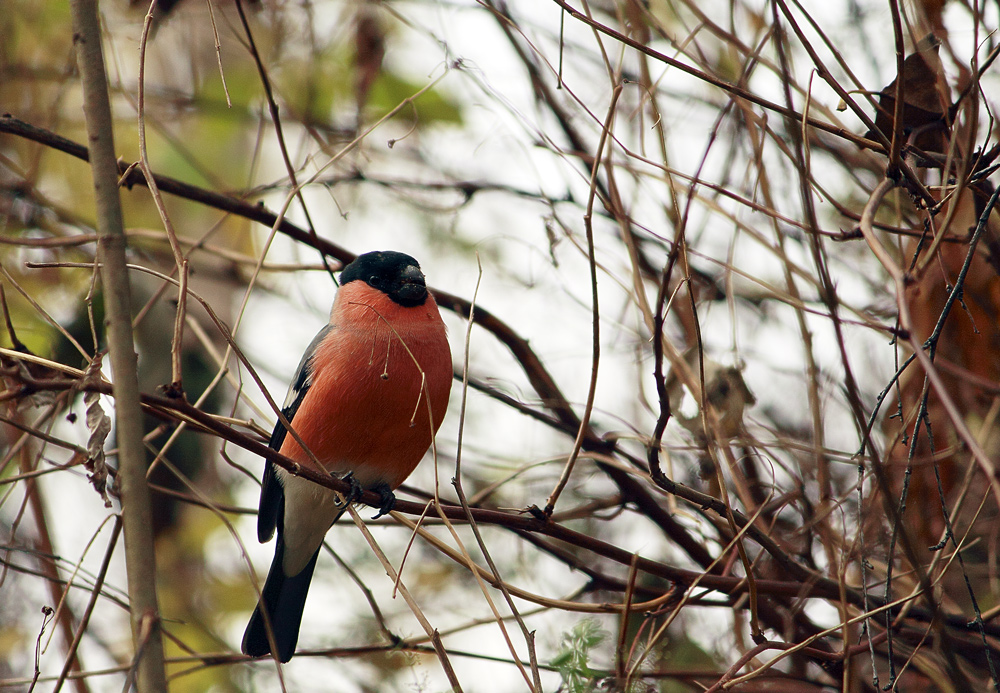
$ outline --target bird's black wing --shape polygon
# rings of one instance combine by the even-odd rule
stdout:
[[[258,540],[263,544],[271,539],[277,526],[282,505],[283,489],[277,477],[275,466],[269,461],[265,461],[258,515]],[[287,421],[291,423],[311,384],[313,371],[312,359],[319,345],[326,337],[332,327],[328,324],[316,335],[303,355],[282,406],[282,413]],[[272,433],[268,446],[275,450],[280,450],[288,431],[279,419]]]

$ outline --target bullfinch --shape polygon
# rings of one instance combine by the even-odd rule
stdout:
[[[428,291],[417,260],[397,251],[364,253],[344,268],[329,320],[312,341],[301,360],[281,411],[325,472],[351,479],[353,487],[377,491],[382,496],[380,515],[388,511],[394,501],[392,491],[408,477],[428,449],[447,409],[453,372],[450,347],[435,299]],[[258,540],[267,543],[277,529],[275,554],[257,606],[250,619],[242,641],[242,652],[255,658],[272,653],[269,629],[280,661],[287,662],[294,654],[308,588],[325,534],[346,508],[333,491],[265,462],[258,515]],[[279,421],[268,444],[302,466],[317,469],[313,459]]]

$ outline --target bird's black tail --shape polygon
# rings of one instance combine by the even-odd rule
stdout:
[[[284,550],[284,543],[279,532],[275,554],[259,602],[250,619],[242,641],[242,652],[253,657],[265,656],[272,652],[264,611],[267,615],[279,659],[282,663],[289,661],[295,651],[305,602],[319,551],[314,554],[309,562],[301,572],[291,577],[285,575],[282,565]]]

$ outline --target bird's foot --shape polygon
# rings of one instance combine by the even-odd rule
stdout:
[[[363,489],[358,481],[357,481],[352,472],[349,472],[340,479],[350,484],[350,489],[347,494],[344,495],[344,508],[354,503],[363,493]]]
[[[371,489],[380,495],[380,500],[379,511],[371,520],[375,520],[389,513],[392,509],[395,503],[395,497],[389,486],[385,484],[380,484]]]

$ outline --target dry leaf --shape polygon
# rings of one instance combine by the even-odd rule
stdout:
[[[932,152],[946,152],[950,126],[945,117],[949,107],[948,90],[938,52],[940,46],[936,43],[929,48],[911,54],[903,62],[903,94],[902,129],[905,134],[919,131],[912,143],[921,150]],[[893,79],[879,94],[879,110],[875,118],[875,126],[890,141],[894,130],[895,97],[897,80]],[[871,130],[865,136],[870,139],[876,139],[876,133]]]
[[[89,472],[88,478],[108,508],[112,507],[107,491],[109,472],[104,451],[104,447],[111,430],[111,420],[100,405],[100,393],[89,389],[84,395],[84,402],[86,406],[86,424],[90,434],[87,447],[88,458],[84,465]],[[91,362],[81,383],[84,388],[91,383],[100,381],[101,357],[99,353]]]

